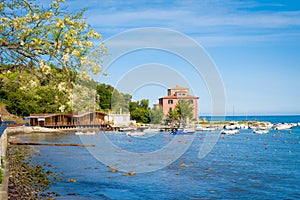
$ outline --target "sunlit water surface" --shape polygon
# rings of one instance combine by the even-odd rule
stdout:
[[[159,170],[147,173],[139,173],[133,176],[121,176],[125,172],[120,171],[115,173],[107,172],[110,168],[93,157],[85,147],[52,147],[44,146],[34,147],[43,155],[34,157],[35,160],[42,163],[46,162],[50,164],[52,169],[58,173],[64,179],[51,185],[51,190],[61,195],[58,199],[188,199],[300,199],[300,128],[296,127],[289,131],[279,131],[271,130],[269,134],[261,135],[253,134],[251,130],[241,130],[240,134],[220,136],[217,143],[212,150],[205,158],[198,159],[199,150],[209,132],[198,132],[189,149],[177,160],[170,165]],[[126,137],[125,133],[107,133],[107,137],[116,145],[123,149],[134,152],[147,152],[154,151],[162,147],[175,137],[167,133],[159,133],[149,138],[134,138]],[[57,136],[50,135],[38,136],[23,136],[25,140],[56,143],[81,143],[80,137],[70,133],[69,135]],[[98,134],[88,136],[89,140],[97,144]],[[183,141],[179,141],[180,145],[188,145]],[[72,178],[75,182],[71,182]]]

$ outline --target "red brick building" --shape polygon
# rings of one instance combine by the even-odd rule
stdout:
[[[186,100],[190,102],[190,103],[193,108],[193,118],[198,120],[199,113],[198,112],[198,103],[199,97],[193,96],[189,94],[188,88],[185,88],[180,86],[176,86],[175,88],[168,89],[168,96],[167,96],[160,98],[159,99],[159,104],[163,109],[164,114],[167,115],[170,110],[174,110],[176,104],[182,100]]]

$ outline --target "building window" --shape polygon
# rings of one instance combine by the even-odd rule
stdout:
[[[172,111],[172,107],[171,108],[170,106],[169,111]]]
[[[192,104],[194,103],[193,100],[189,100],[189,103]]]
[[[168,100],[168,104],[173,104],[173,100]]]

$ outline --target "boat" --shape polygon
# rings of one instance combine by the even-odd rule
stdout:
[[[134,131],[132,132],[128,132],[127,131],[126,136],[133,137],[140,137],[145,135],[145,132],[141,131]]]
[[[195,133],[195,129],[186,128],[184,129],[177,129],[172,131],[171,134],[175,135],[182,134],[191,134]]]
[[[259,130],[270,130],[274,125],[272,123],[268,122],[261,122],[260,124],[259,122],[258,129]]]
[[[220,133],[222,134],[231,135],[235,134],[239,134],[239,130],[237,129],[229,130],[223,129],[223,131],[222,129]]]
[[[288,130],[292,128],[293,126],[293,124],[283,123],[279,124],[276,124],[274,127],[275,130]]]
[[[268,134],[269,132],[269,130],[267,129],[255,129],[254,128],[253,133],[258,134]]]
[[[239,130],[240,129],[249,129],[249,126],[245,124],[240,124]]]
[[[195,133],[195,128],[189,127],[188,128],[184,128],[183,131],[183,133],[187,134],[191,133]]]
[[[272,123],[268,122],[254,122],[256,123],[251,124],[249,128],[257,130],[269,130],[273,128],[274,126]]]
[[[119,129],[119,132],[124,132],[137,130],[137,128],[135,127],[123,127]]]
[[[195,128],[196,131],[213,131],[217,129],[214,127],[203,127],[202,125],[198,124],[197,124]]]
[[[236,122],[234,121],[230,121],[232,122],[228,122],[230,123],[226,125],[225,126],[224,128],[228,130],[240,129],[240,125]]]
[[[172,130],[171,133],[172,134],[174,135],[183,134],[183,129],[174,129],[176,130]]]
[[[94,135],[97,134],[93,131],[81,132],[83,131],[79,131],[75,132],[75,135]]]
[[[142,131],[145,133],[159,132],[160,132],[160,129],[156,128],[150,128],[150,127]]]

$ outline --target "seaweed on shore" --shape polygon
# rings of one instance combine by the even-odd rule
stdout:
[[[33,163],[31,159],[32,157],[32,148],[25,146],[9,146],[8,151],[9,171],[8,195],[8,199],[12,200],[27,199],[54,199],[53,197],[57,196],[57,194],[50,192],[44,192],[49,189],[49,186],[53,177],[53,173],[48,170],[46,170],[43,166],[38,163]]]

